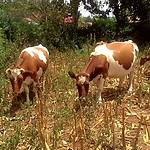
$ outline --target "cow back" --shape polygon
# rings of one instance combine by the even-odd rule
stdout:
[[[20,55],[17,65],[18,66],[21,68],[23,68],[25,70],[33,71],[37,72],[41,67],[44,72],[45,72],[48,66],[48,62],[49,56],[48,50],[44,47],[40,46],[36,46],[34,47],[30,47],[23,50]]]

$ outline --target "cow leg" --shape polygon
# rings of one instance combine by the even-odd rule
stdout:
[[[35,82],[33,82],[33,91],[36,95],[37,89],[37,83]]]
[[[134,69],[133,69],[130,74],[129,77],[129,88],[128,92],[131,93],[133,89],[133,77]]]
[[[105,79],[102,77],[101,76],[98,84],[98,88],[99,96],[98,103],[101,103],[102,101],[101,93],[102,93]]]
[[[27,85],[24,85],[24,89],[26,96],[26,101],[29,105],[30,101],[29,94],[29,89]]]
[[[36,96],[36,93],[39,98],[42,94],[42,90],[40,86],[40,83],[38,82],[36,83],[35,81],[33,84],[33,90]]]
[[[122,78],[119,78],[119,89],[120,91],[123,83],[124,77],[120,77]]]

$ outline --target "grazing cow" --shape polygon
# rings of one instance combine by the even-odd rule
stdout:
[[[130,74],[130,84],[129,89],[130,93],[132,90],[132,86],[133,72],[134,64],[138,54],[138,49],[137,45],[130,40],[129,41],[123,42],[117,42],[107,43],[100,41],[102,42],[97,43],[94,52],[92,52],[87,64],[86,65],[82,70],[80,73],[76,74],[71,71],[68,72],[70,77],[76,79],[76,84],[78,91],[79,95],[79,99],[81,97],[86,97],[88,93],[89,86],[89,82],[96,78],[98,79],[97,82],[99,93],[99,102],[103,101],[102,100],[101,95],[103,88],[104,82],[107,77],[119,78],[120,79],[119,86],[121,86],[124,76]]]
[[[38,83],[39,79],[46,70],[48,66],[49,53],[46,47],[43,47],[40,43],[40,45],[32,47],[29,47],[23,50],[20,55],[16,65],[14,64],[9,67],[6,71],[6,73],[9,77],[12,86],[14,97],[15,98],[16,98],[24,91],[26,95],[26,100],[28,104],[30,102],[29,95],[29,87],[28,87],[32,82],[34,90],[37,83]]]
[[[140,65],[144,65],[147,61],[150,61],[150,47],[149,50],[148,50],[146,55],[142,57],[141,56]]]

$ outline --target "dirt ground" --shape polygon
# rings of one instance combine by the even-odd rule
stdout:
[[[40,98],[36,95],[36,102],[34,102],[29,106],[24,106],[20,108],[20,105],[16,104],[11,108],[11,115],[13,111],[15,115],[5,119],[1,117],[0,123],[1,129],[0,136],[1,138],[0,147],[4,148],[21,150],[30,149],[43,149],[70,150],[134,150],[150,150],[150,91],[149,89],[150,85],[148,69],[149,71],[149,65],[145,65],[141,73],[138,66],[135,71],[134,86],[134,91],[131,95],[127,92],[128,86],[128,77],[125,79],[121,90],[117,88],[118,82],[116,79],[110,79],[106,81],[104,90],[102,94],[103,100],[102,104],[97,103],[97,97],[96,86],[91,82],[88,99],[82,108],[77,98],[75,101],[77,95],[76,90],[73,85],[69,90],[62,84],[63,88],[59,91],[55,91],[55,87],[50,86],[53,76],[47,80],[45,91],[48,91],[46,95],[42,94]],[[12,148],[10,145],[18,138],[16,145]],[[79,109],[76,113],[75,108],[78,107]],[[12,140],[7,141],[8,137]],[[66,83],[69,82],[67,78]],[[17,131],[15,130],[17,124]],[[48,90],[51,88],[53,91]]]

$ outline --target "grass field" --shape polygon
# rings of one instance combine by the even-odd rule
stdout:
[[[127,92],[128,78],[125,78],[122,91],[119,91],[117,87],[118,83],[116,79],[108,79],[105,84],[105,88],[102,95],[105,101],[101,104],[97,104],[97,92],[96,87],[91,81],[90,89],[87,102],[86,102],[85,107],[81,107],[77,99],[78,94],[75,83],[68,75],[68,71],[72,70],[77,73],[85,64],[89,55],[92,50],[91,46],[87,46],[85,49],[76,51],[56,52],[51,52],[48,70],[47,70],[43,84],[44,86],[42,91],[39,96],[41,97],[35,96],[32,104],[29,106],[25,103],[18,109],[12,108],[11,104],[12,96],[11,86],[8,79],[5,79],[2,87],[3,93],[0,105],[1,105],[0,115],[0,150],[39,150],[43,149],[52,150],[112,150],[130,150],[134,149],[141,150],[150,150],[150,92],[149,87],[150,82],[144,72],[148,73],[149,63],[146,63],[143,68],[142,73],[139,73],[139,60],[137,61],[134,80],[134,90],[133,95],[128,95]],[[79,111],[75,113],[74,108],[78,106],[80,107]],[[16,114],[12,117],[12,112]]]

